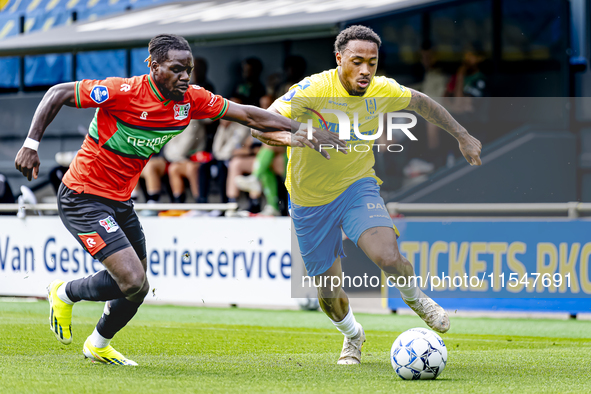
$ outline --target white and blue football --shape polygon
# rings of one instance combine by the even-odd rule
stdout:
[[[430,379],[435,379],[444,370],[447,360],[447,350],[443,341],[439,335],[432,331],[424,328],[413,328],[404,332],[395,340],[391,349],[391,363],[397,375],[403,379],[407,380]]]

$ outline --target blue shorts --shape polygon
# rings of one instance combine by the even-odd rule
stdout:
[[[290,202],[290,212],[294,225],[301,253],[309,276],[316,276],[327,271],[338,257],[347,257],[344,253],[341,228],[344,232],[356,245],[362,233],[368,229],[376,227],[393,227],[398,237],[398,232],[394,226],[384,202],[379,193],[379,186],[374,178],[363,178],[354,183],[333,201],[325,205],[310,207],[300,206]]]

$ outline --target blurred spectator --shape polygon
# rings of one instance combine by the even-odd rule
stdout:
[[[223,119],[221,119],[213,143],[213,155],[217,168],[217,177],[221,192],[223,202],[228,202],[228,198],[226,190],[226,185],[228,182],[228,169],[230,161],[234,155],[238,155],[243,152],[245,145],[251,143],[250,129],[243,125]],[[229,100],[240,103],[242,101],[238,98],[232,98]],[[232,200],[235,201],[237,197],[237,193],[232,193]]]
[[[446,97],[484,97],[488,95],[486,78],[480,69],[480,65],[485,59],[485,53],[478,44],[474,44],[466,50],[463,56],[463,60],[455,75],[451,77],[446,90]],[[472,111],[471,100],[461,100],[464,104],[459,107],[456,112],[468,111]]]
[[[56,196],[63,177],[68,170],[70,165],[77,153],[77,151],[65,151],[63,152],[57,152],[55,155],[55,160],[58,164],[58,166],[50,170],[49,175],[49,180],[53,187],[56,194]]]
[[[7,179],[6,176],[0,173],[0,203],[5,204],[10,204],[15,203],[15,199]],[[10,212],[0,212],[0,215],[14,215],[14,213]]]
[[[196,200],[199,196],[197,175],[199,164],[198,162],[190,160],[191,155],[197,152],[205,149],[206,134],[204,121],[198,120],[191,120],[188,127],[180,134],[174,137],[163,149],[163,155],[165,160],[169,163],[168,168],[168,175],[174,203],[182,203],[186,201],[185,180],[188,181],[193,199]]]
[[[424,78],[418,89],[419,90],[435,100],[440,100],[445,94],[447,84],[449,80],[449,76],[443,73],[438,64],[437,55],[430,41],[425,41],[422,46],[421,51],[421,62],[425,71]],[[434,150],[438,148],[441,129],[431,123],[427,122],[427,146],[428,150]]]
[[[280,216],[281,214],[279,207],[279,192],[276,174],[284,177],[287,163],[286,148],[282,146],[277,147],[269,146],[264,143],[258,152],[252,165],[251,174],[247,176],[241,175],[237,175],[234,179],[235,184],[239,189],[255,195],[260,195],[262,191],[266,200],[266,204],[260,215],[269,216]],[[272,103],[268,96],[264,96],[261,100],[261,107],[267,109]]]
[[[304,58],[300,56],[290,55],[285,60],[283,66],[283,71],[282,75],[276,73],[269,76],[266,82],[266,95],[259,100],[259,105],[263,108],[267,108],[278,98],[284,95],[288,91],[290,87],[300,82],[305,77],[306,67],[306,62]]]
[[[283,66],[283,80],[281,84],[277,87],[276,91],[275,98],[279,97],[283,95],[288,91],[291,86],[300,82],[306,75],[306,71],[307,65],[305,60],[302,56],[294,55],[289,55],[285,60]]]
[[[266,89],[260,79],[263,68],[262,62],[257,57],[251,57],[244,60],[242,64],[242,82],[238,83],[233,90],[232,95],[234,97],[241,97],[243,101],[243,104],[259,106],[259,99],[266,94]]]
[[[194,68],[191,77],[190,84],[196,84],[208,90],[213,93],[215,93],[215,87],[207,78],[208,65],[207,61],[203,58],[194,58]]]
[[[451,98],[451,102],[446,102],[446,107],[458,121],[462,125],[469,128],[470,123],[486,121],[488,101],[480,99],[489,96],[488,82],[486,76],[481,70],[481,66],[486,58],[486,54],[479,43],[473,43],[464,52],[462,63],[455,74],[451,77],[446,90],[446,96]],[[457,148],[452,140],[446,138],[442,145],[448,145],[440,150],[447,151],[446,161],[446,165],[450,166],[454,164],[454,154]],[[478,130],[474,130],[478,138],[483,142],[486,140],[486,135],[478,133]]]
[[[266,199],[266,204],[261,213],[262,215],[275,216],[280,216],[277,175],[285,177],[285,170],[287,162],[286,151],[286,147],[273,147],[263,144],[257,154],[251,170],[246,172],[252,172],[249,176],[238,175],[234,178],[234,182],[239,189],[249,192],[250,195],[260,196],[262,191]],[[260,104],[261,108],[268,108],[276,98],[281,96],[287,92],[291,86],[298,83],[304,78],[306,71],[306,62],[303,57],[293,55],[287,57],[284,62],[283,69],[284,74],[281,84],[275,87],[267,86],[267,94],[260,99]]]
[[[160,199],[163,184],[162,179],[166,174],[168,164],[161,151],[156,155],[152,156],[144,168],[140,177],[145,180],[146,190],[146,203],[157,203]],[[147,214],[149,212],[143,211]],[[153,214],[151,211],[149,214]]]
[[[227,187],[227,196],[229,202],[237,202],[240,192],[240,190],[236,184],[235,180],[237,176],[252,173],[256,155],[261,146],[261,142],[251,136],[249,131],[247,138],[240,148],[234,150],[233,154],[228,166]],[[226,212],[226,216],[233,216],[237,214],[244,217],[250,213],[256,213],[260,212],[260,204],[261,190],[249,192],[249,206],[248,211],[230,212]]]
[[[280,216],[281,214],[279,207],[278,184],[276,175],[284,176],[287,159],[284,147],[273,147],[264,145],[258,152],[252,166],[252,174],[247,176],[241,175],[237,175],[234,181],[238,188],[258,196],[262,191],[266,200],[266,205],[260,213],[265,216]]]
[[[475,112],[475,103],[474,98],[487,96],[487,83],[485,75],[480,69],[480,65],[485,59],[485,55],[480,46],[476,43],[467,48],[463,56],[462,62],[455,74],[448,79],[439,68],[437,62],[437,56],[429,42],[424,42],[421,53],[422,61],[425,71],[425,79],[419,89],[429,96],[442,103],[462,125],[469,124],[471,114]],[[403,174],[408,178],[413,178],[427,174],[444,165],[451,166],[455,163],[455,154],[457,147],[455,141],[447,136],[442,136],[443,130],[431,123],[427,123],[427,142],[425,160],[418,158],[414,158],[403,168]]]

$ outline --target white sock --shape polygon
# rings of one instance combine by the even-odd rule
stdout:
[[[103,348],[108,346],[110,342],[110,339],[105,338],[101,335],[98,332],[96,327],[90,337],[90,341],[93,346],[97,348]]]
[[[411,284],[403,287],[397,287],[401,294],[403,299],[409,301],[414,301],[419,298],[420,298],[420,291],[419,287],[415,284]]]
[[[356,321],[350,306],[348,312],[344,319],[338,322],[331,320],[337,329],[348,338],[353,338],[358,336],[359,332],[358,324]]]
[[[66,293],[66,286],[67,282],[64,282],[57,290],[57,294],[58,298],[67,304],[72,305],[75,303],[69,299]]]

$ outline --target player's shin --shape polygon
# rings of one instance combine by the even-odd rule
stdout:
[[[333,321],[340,321],[344,319],[349,310],[349,300],[346,294],[340,286],[331,289],[330,285],[326,287],[318,287],[318,298],[322,311]],[[315,277],[316,283],[324,281],[324,277]]]
[[[339,286],[337,294],[343,296],[332,298],[322,298],[322,292],[319,290],[319,300],[323,310],[329,317],[335,326],[344,336],[344,341],[340,356],[337,363],[342,365],[359,364],[361,361],[361,351],[365,338],[365,334],[361,325],[357,322],[348,302],[348,298]],[[335,315],[345,315],[342,319],[337,320],[333,319]],[[335,313],[337,309],[339,313]]]
[[[337,329],[347,337],[352,338],[358,336],[359,332],[357,323],[350,307],[348,297],[339,285],[336,289],[322,288],[318,288],[318,297],[321,308],[330,319]]]
[[[108,345],[110,340],[118,332],[134,317],[142,303],[130,301],[125,298],[119,298],[119,299],[108,301],[103,314],[97,325],[95,330],[90,339],[94,346],[103,348]]]
[[[356,320],[351,308],[349,306],[348,312],[344,318],[340,321],[335,321],[331,319],[332,322],[339,331],[344,335],[349,338],[355,338],[359,336],[360,332],[359,326]]]
[[[113,278],[107,270],[102,270],[93,275],[80,279],[67,282],[65,288],[65,292],[67,296],[73,303],[81,300],[96,301],[107,301],[125,297],[125,296]]]
[[[399,276],[398,278],[390,277],[391,283],[399,290],[403,299],[407,301],[414,301],[420,297],[420,292],[416,282],[412,277]]]
[[[406,258],[400,254],[398,254],[398,258],[392,266],[386,265],[382,267],[386,277],[389,282],[389,286],[393,286],[399,290],[403,299],[407,301],[414,301],[420,297],[420,291],[417,285],[416,277],[413,275],[414,271],[412,266]]]

